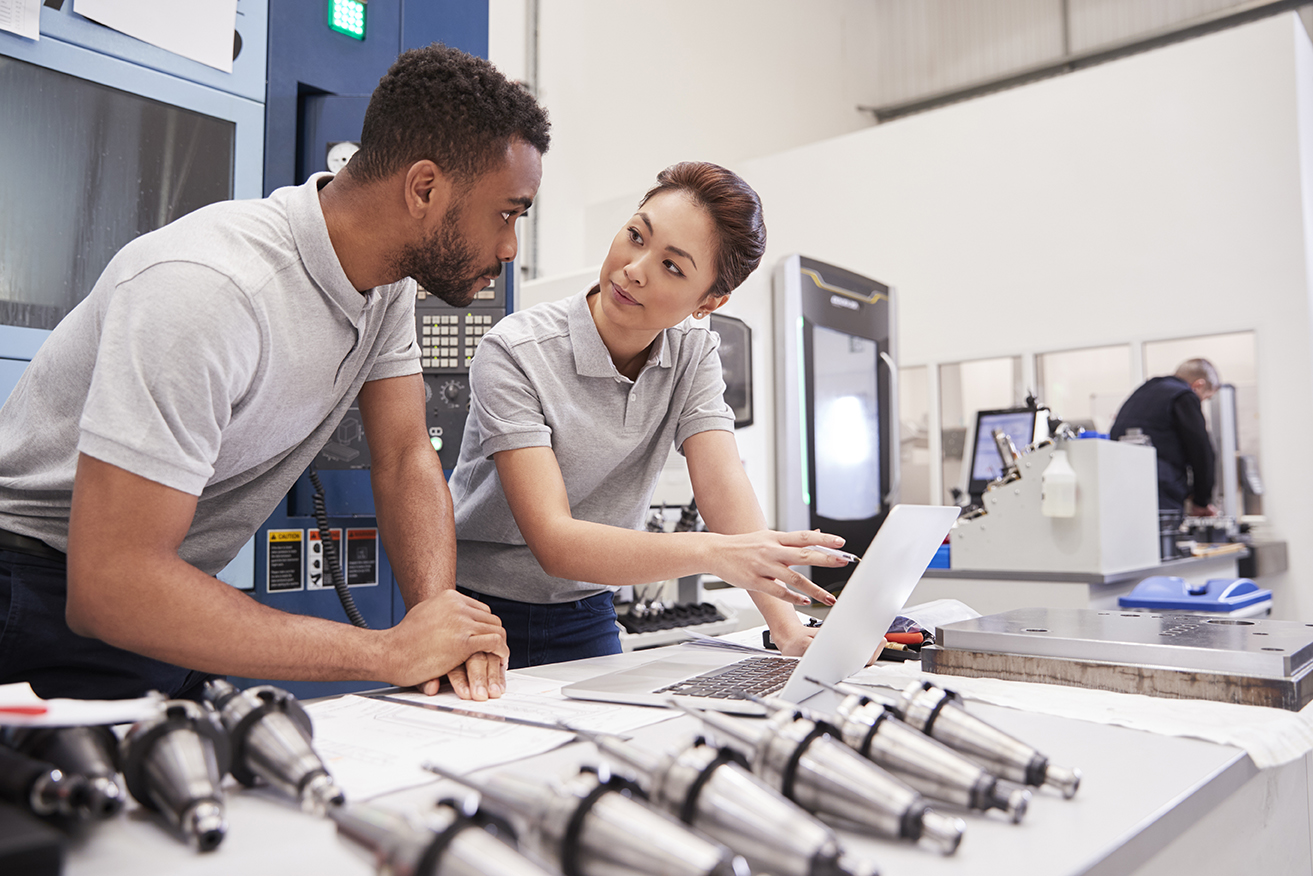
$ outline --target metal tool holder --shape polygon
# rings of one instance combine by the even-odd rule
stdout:
[[[1080,785],[1081,773],[1078,769],[1061,767],[1051,763],[1047,756],[964,710],[957,694],[926,682],[914,682],[905,689],[900,697],[887,705],[911,726],[925,734],[978,761],[993,773],[1009,780],[1027,785],[1052,787],[1068,799],[1074,796]]]
[[[338,834],[367,855],[379,874],[419,876],[550,876],[549,872],[520,854],[513,846],[514,836],[496,836],[486,828],[480,812],[453,801],[441,801],[429,814],[421,825],[399,815],[369,805],[334,806],[327,810],[328,817],[336,823]]]
[[[230,764],[230,750],[226,733],[213,713],[192,701],[174,700],[165,703],[160,715],[133,725],[121,743],[121,759],[129,792],[146,809],[160,813],[202,851],[211,851],[221,843],[227,831],[221,780]]]
[[[919,792],[840,742],[838,729],[782,710],[763,722],[752,723],[718,713],[701,711],[681,705],[677,707],[702,720],[721,740],[745,753],[754,774],[808,811],[826,818],[838,819],[872,835],[926,842],[944,855],[955,853],[966,825],[960,818],[946,816],[931,809]]]
[[[839,730],[842,740],[860,754],[878,764],[929,798],[976,811],[1000,810],[1016,824],[1025,816],[1032,794],[1023,787],[993,774],[976,762],[901,721],[890,708],[856,689],[843,685],[830,685],[817,681],[822,686],[844,697],[832,715],[813,718],[828,722]],[[767,701],[770,709],[803,711],[788,703]]]
[[[671,876],[745,876],[751,871],[742,857],[644,802],[641,787],[604,769],[583,769],[576,775],[561,781],[534,780],[502,773],[480,783],[460,776],[436,764],[426,764],[424,768],[478,791],[485,804],[502,811],[514,822],[523,822],[521,841],[528,854],[560,870],[566,876],[638,876],[655,872]]]
[[[654,805],[744,856],[755,872],[767,872],[780,876],[874,876],[878,871],[871,863],[845,856],[836,832],[752,774],[742,754],[728,746],[718,748],[699,736],[691,744],[674,753],[654,752],[613,736],[575,731],[595,744],[601,754],[634,774]]]
[[[5,744],[30,757],[51,763],[69,777],[80,777],[83,784],[79,796],[78,813],[93,818],[108,818],[122,810],[127,796],[120,782],[117,753],[119,740],[108,726],[43,727],[7,727],[0,731],[0,738]]]
[[[312,745],[313,732],[310,718],[293,695],[274,686],[264,685],[240,691],[224,679],[213,679],[205,685],[205,697],[218,713],[230,739],[232,750],[232,774],[247,787],[264,782],[299,802],[304,811],[322,815],[327,808],[343,804],[346,799]]]

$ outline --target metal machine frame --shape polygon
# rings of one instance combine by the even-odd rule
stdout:
[[[899,495],[899,419],[895,296],[890,286],[844,269],[795,254],[784,258],[776,268],[774,278],[776,430],[776,528],[783,530],[819,529],[845,537],[847,549],[859,554],[868,546]],[[875,342],[877,351],[875,365],[878,429],[879,507],[873,516],[858,520],[831,519],[819,514],[813,488],[817,481],[815,395],[812,345],[816,326]],[[813,580],[821,586],[837,586],[846,580],[852,569],[811,568]]]

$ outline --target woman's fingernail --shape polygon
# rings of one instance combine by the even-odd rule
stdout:
[[[831,536],[831,542],[836,546],[841,546],[845,544],[845,540],[841,537],[835,536]]]

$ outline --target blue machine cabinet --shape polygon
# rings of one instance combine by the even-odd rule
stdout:
[[[270,0],[264,187],[266,194],[281,186],[298,184],[314,173],[328,169],[327,152],[331,143],[358,140],[368,97],[400,51],[440,42],[486,58],[488,35],[487,0],[371,0],[366,7],[366,39],[358,41],[328,28],[324,3],[301,0]],[[392,570],[379,540],[368,470],[369,457],[358,412],[350,410],[316,465],[324,490],[324,502],[334,543],[346,543],[344,572],[357,607],[371,628],[388,628],[400,620],[405,610]],[[347,618],[334,590],[323,578],[320,538],[313,511],[314,488],[304,474],[254,537],[252,597],[280,610],[346,622]],[[430,436],[448,471],[455,463],[468,404],[467,356],[441,360],[429,354],[427,341],[434,336],[424,331],[439,316],[460,329],[460,338],[503,317],[512,303],[513,271],[508,270],[491,294],[460,310],[423,296],[417,302],[417,331],[426,350],[424,364]],[[374,683],[297,683],[269,680],[303,698],[370,688]],[[260,683],[260,679],[233,679],[240,684]],[[461,351],[472,355],[474,343]]]

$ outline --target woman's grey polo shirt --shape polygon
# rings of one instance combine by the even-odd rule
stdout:
[[[574,519],[641,530],[660,473],[673,446],[680,449],[689,436],[706,430],[733,430],[733,415],[723,399],[725,386],[718,352],[719,336],[691,318],[659,334],[636,381],[618,373],[593,321],[585,293],[509,315],[485,336],[470,366],[471,405],[458,462],[451,479],[458,544],[457,583],[471,590],[521,602],[561,603],[591,596],[610,587],[548,576],[532,555],[516,525],[496,472],[493,455],[500,451],[539,446],[551,447],[557,457]]]

